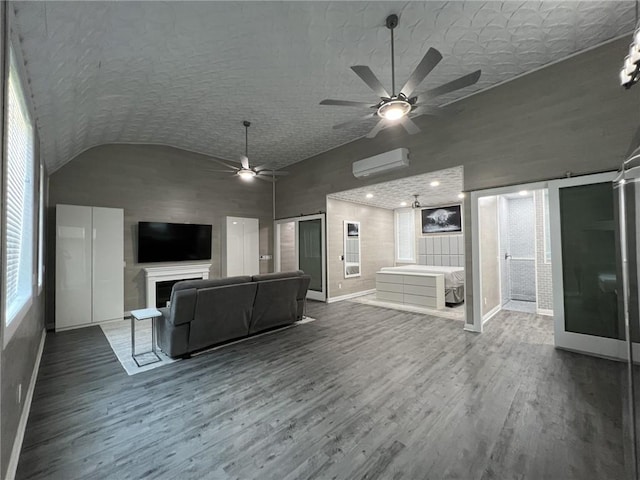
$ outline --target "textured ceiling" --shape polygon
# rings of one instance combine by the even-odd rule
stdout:
[[[443,205],[462,202],[458,197],[463,188],[463,167],[457,167],[409,177],[327,195],[331,198],[388,209],[402,208],[401,202],[405,202],[409,207],[414,200],[413,194],[419,195],[418,199],[423,207]],[[439,182],[438,186],[430,186],[433,181]],[[367,199],[367,194],[373,195]]]
[[[439,49],[445,57],[417,91],[433,87],[481,67],[483,74],[477,85],[438,99],[438,104],[449,102],[633,30],[633,2],[283,2],[14,2],[15,17],[13,27],[20,39],[42,143],[42,153],[51,171],[58,168],[84,150],[103,143],[124,142],[168,144],[229,159],[237,159],[244,149],[243,118],[252,121],[249,154],[252,163],[283,167],[362,136],[372,127],[369,123],[336,131],[330,127],[365,113],[355,109],[317,105],[324,98],[346,98],[374,102],[377,98],[348,67],[355,64],[369,65],[389,89],[390,79],[389,31],[383,26],[386,15],[397,12],[401,20],[396,32],[396,81],[401,86],[430,46]]]

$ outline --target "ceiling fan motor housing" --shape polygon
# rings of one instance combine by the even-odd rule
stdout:
[[[386,27],[390,29],[394,29],[398,24],[398,16],[395,14],[391,14],[393,15],[389,15],[386,19]]]

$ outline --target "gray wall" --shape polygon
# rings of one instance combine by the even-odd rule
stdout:
[[[381,267],[394,266],[394,211],[332,199],[327,199],[327,245],[328,281],[328,298],[336,297],[368,290],[375,288],[375,274]],[[343,253],[344,247],[344,221],[360,221],[361,271],[361,277],[344,278],[344,265],[340,257]]]
[[[628,50],[629,39],[625,37],[463,100],[455,105],[463,111],[448,117],[419,117],[416,121],[423,132],[409,137],[398,127],[381,132],[375,139],[360,139],[286,168],[292,174],[277,184],[276,215],[281,218],[324,210],[326,194],[459,165],[464,165],[464,188],[468,191],[546,179],[563,177],[568,170],[575,175],[615,169],[620,165],[636,127],[640,88],[627,91],[620,88],[617,78],[621,62]],[[407,168],[386,175],[355,179],[350,171],[352,162],[399,147],[408,147],[412,164]],[[467,323],[472,321],[471,235],[465,235]],[[470,233],[470,202],[465,202],[465,231]]]
[[[220,169],[219,165],[212,162],[205,156],[166,146],[113,144],[96,147],[84,152],[50,176],[50,223],[55,225],[55,204],[69,204],[124,208],[125,298],[125,311],[145,307],[144,267],[155,264],[137,264],[136,233],[138,221],[183,222],[213,224],[213,236],[211,277],[220,277],[222,264],[221,236],[222,224],[225,216],[254,217],[260,220],[260,254],[272,254],[272,187],[270,183],[258,181],[246,182],[230,174],[211,172],[206,169]],[[272,271],[271,262],[260,261],[260,272]],[[55,258],[51,258],[48,267],[52,288]],[[55,231],[48,238],[51,251],[55,251]],[[51,294],[47,299],[53,310],[54,292],[50,287]],[[47,326],[54,320],[48,315]]]
[[[5,478],[11,453],[17,432],[19,421],[25,406],[25,400],[35,363],[44,327],[44,300],[47,284],[45,279],[40,293],[36,283],[38,264],[38,217],[39,195],[38,191],[39,181],[39,154],[37,128],[35,132],[35,153],[34,212],[34,241],[33,245],[34,259],[34,296],[32,305],[7,345],[3,348],[0,359],[0,381],[1,385],[0,402],[0,478]],[[0,345],[4,345],[5,329],[3,319],[0,323]],[[5,207],[2,203],[2,239],[5,235]],[[4,118],[0,114],[0,140],[4,131]],[[0,92],[4,92],[5,76],[0,74]],[[6,157],[2,148],[2,166],[0,173],[5,171]],[[22,385],[22,399],[18,402],[17,391],[18,385]],[[2,310],[0,318],[4,319],[5,302],[2,302]],[[0,65],[4,54],[4,48],[0,48]],[[5,24],[4,19],[0,17],[0,31]],[[0,107],[3,107],[3,96],[0,94]],[[4,37],[0,32],[0,43]],[[46,198],[46,181],[45,183],[45,200]],[[1,254],[0,259],[5,257]],[[4,140],[0,144],[4,145]]]

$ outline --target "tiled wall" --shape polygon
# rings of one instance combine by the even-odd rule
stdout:
[[[535,219],[534,200],[531,196],[522,198],[508,199],[508,213],[509,225],[508,232],[509,252],[512,257],[508,260],[510,277],[510,298],[514,300],[536,301],[535,256]]]
[[[541,310],[553,310],[552,270],[552,263],[545,263],[544,246],[545,225],[544,202],[544,190],[539,190],[534,192],[536,213],[536,245],[537,253],[536,257],[537,275],[537,308]]]
[[[417,263],[421,265],[442,266],[453,266],[464,267],[464,238],[462,234],[454,235],[435,235],[420,237],[418,239],[418,250]]]

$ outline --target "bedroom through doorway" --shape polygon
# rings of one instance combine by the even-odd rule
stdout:
[[[327,240],[328,302],[345,300],[464,321],[466,315],[465,302],[465,245],[463,227],[464,197],[463,190],[463,167],[451,168],[379,183],[327,195]]]

